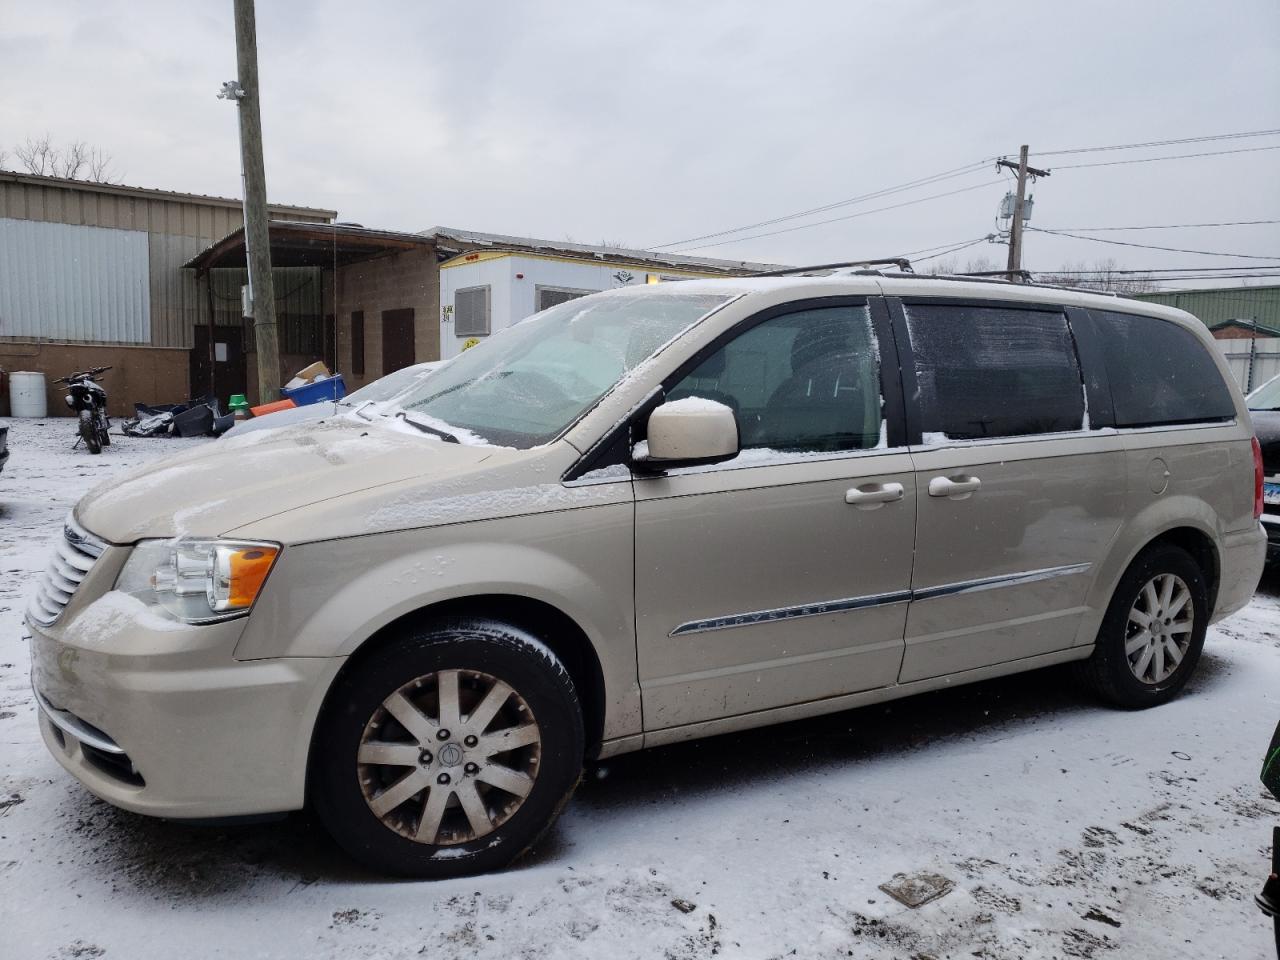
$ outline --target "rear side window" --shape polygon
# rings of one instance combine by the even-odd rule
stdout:
[[[1087,424],[1083,386],[1073,341],[1065,317],[1061,312],[970,305],[916,304],[905,307],[915,366],[924,442],[1010,437],[1082,430]]]
[[[1194,334],[1173,322],[1151,317],[1092,310],[1104,347],[1117,427],[1133,427],[1230,420],[1237,415],[1230,392],[1206,348]]]

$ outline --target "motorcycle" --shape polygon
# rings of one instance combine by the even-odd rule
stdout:
[[[110,445],[109,429],[110,422],[106,414],[107,393],[100,383],[100,375],[112,367],[105,366],[71,374],[53,381],[67,384],[68,390],[65,400],[68,406],[79,415],[79,436],[76,446],[82,439],[91,454],[99,454],[104,446]]]

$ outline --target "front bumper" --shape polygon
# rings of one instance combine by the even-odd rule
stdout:
[[[172,818],[209,818],[281,812],[300,808],[304,804],[307,756],[313,726],[325,693],[341,664],[342,658],[300,658],[236,661],[232,654],[245,620],[190,627],[161,621],[149,612],[131,619],[117,610],[108,617],[93,615],[94,603],[83,603],[50,628],[32,624],[32,677],[44,740],[54,757],[92,792],[111,804],[139,813]]]

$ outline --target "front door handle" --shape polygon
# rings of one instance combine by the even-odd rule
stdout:
[[[953,477],[939,476],[930,479],[928,486],[928,494],[932,497],[939,498],[943,497],[957,500],[966,499],[980,488],[981,483],[980,479],[974,476],[961,475]]]
[[[845,502],[863,509],[876,509],[887,503],[903,499],[905,489],[901,483],[891,482],[882,484],[878,483],[867,484],[847,490],[845,496]]]

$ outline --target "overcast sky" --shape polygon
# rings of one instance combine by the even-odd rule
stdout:
[[[271,201],[335,208],[343,220],[412,231],[436,224],[549,238],[650,246],[783,216],[1016,151],[1024,141],[1037,151],[1280,128],[1280,6],[1275,0],[1072,2],[668,2],[259,2],[258,29],[267,176]],[[239,197],[235,108],[214,95],[236,73],[230,0],[192,2],[0,0],[0,148],[48,131],[56,140],[84,139],[112,153],[120,180],[142,186]],[[1204,158],[1056,171],[1036,185],[1033,227],[1062,228],[1280,219],[1280,149]],[[749,232],[747,236],[976,186],[955,195],[821,226],[689,251],[794,264],[879,256],[969,240],[990,232],[1006,180],[986,167],[936,185]],[[1129,267],[1220,266],[1244,261],[1136,249],[1030,234],[1026,262],[1042,269],[1111,255]],[[1100,234],[1109,239],[1280,257],[1280,225]],[[1137,151],[1035,158],[1040,166],[1279,145],[1275,136]],[[1003,258],[1005,250],[983,244],[961,253]]]

